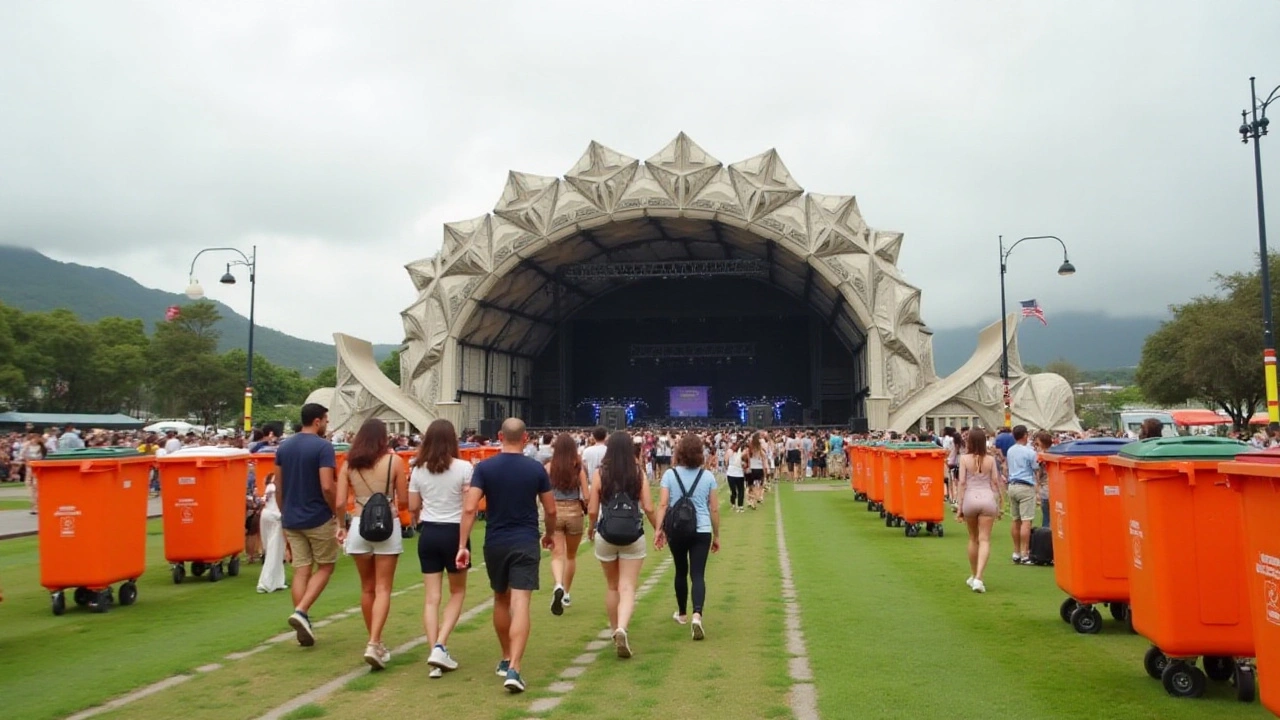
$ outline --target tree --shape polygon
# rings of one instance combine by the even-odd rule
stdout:
[[[1071,362],[1061,358],[1048,363],[1045,367],[1044,372],[1049,373],[1056,374],[1064,378],[1070,386],[1074,387],[1080,383],[1082,379],[1082,374],[1079,368]]]
[[[401,384],[400,354],[400,350],[395,350],[379,364],[380,371],[397,385]]]
[[[336,370],[336,366],[328,366],[319,371],[310,381],[309,391],[324,388],[332,388],[337,386]]]
[[[309,381],[297,370],[276,365],[260,354],[254,354],[254,381],[255,407],[262,405],[270,406],[289,404],[301,405],[311,390]],[[245,378],[247,359],[247,353],[239,348],[225,352],[221,357],[226,369],[239,378]],[[255,421],[259,414],[255,409]]]
[[[228,415],[231,408],[241,406],[237,400],[242,396],[243,374],[231,371],[215,351],[219,334],[215,328],[220,316],[212,302],[202,301],[184,306],[179,317],[171,321],[158,322],[148,353],[149,371],[155,386],[156,404],[163,413],[174,416],[197,415],[205,425],[215,425]]]

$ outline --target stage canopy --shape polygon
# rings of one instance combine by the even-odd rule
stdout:
[[[9,412],[0,414],[0,428],[11,429],[25,428],[28,424],[40,430],[51,427],[64,427],[69,424],[79,429],[139,429],[146,423],[135,418],[122,414],[28,413]]]

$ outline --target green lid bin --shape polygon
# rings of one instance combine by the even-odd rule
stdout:
[[[1121,448],[1117,455],[1139,461],[1154,462],[1185,460],[1217,460],[1225,462],[1232,460],[1238,455],[1250,451],[1250,446],[1242,441],[1211,436],[1179,436],[1154,438],[1130,443]]]

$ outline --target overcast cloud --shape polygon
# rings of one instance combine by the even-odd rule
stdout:
[[[923,291],[923,318],[939,329],[998,317],[997,235],[1058,234],[1068,242],[1078,275],[1058,279],[1056,246],[1025,244],[1010,260],[1010,300],[1037,297],[1048,313],[1076,310],[1125,315],[1154,314],[1211,287],[1210,274],[1248,268],[1257,249],[1252,156],[1235,135],[1253,73],[1264,94],[1280,83],[1280,3],[1275,0],[955,0],[807,2],[214,2],[11,2],[0,3],[0,243],[35,247],[58,259],[114,268],[149,286],[181,292],[194,251],[210,245],[259,246],[259,321],[297,336],[325,341],[337,330],[385,343],[401,340],[399,313],[415,296],[402,265],[438,250],[444,222],[482,215],[496,204],[508,169],[562,176],[593,138],[632,157],[647,158],[682,129],[722,162],[734,162],[775,146],[800,185],[813,192],[856,195],[870,225],[906,233],[899,266]],[[214,297],[247,314],[248,290],[216,286],[220,260],[205,256],[197,270]],[[1280,136],[1264,139],[1263,157],[1275,227],[1280,223]]]

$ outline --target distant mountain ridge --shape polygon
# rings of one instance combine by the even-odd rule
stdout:
[[[38,312],[67,307],[83,320],[92,321],[111,316],[142,319],[149,334],[156,320],[163,320],[168,307],[191,302],[183,295],[145,287],[131,278],[112,270],[56,261],[32,249],[0,245],[0,301],[24,311]],[[255,351],[277,365],[299,369],[304,375],[311,375],[337,362],[334,345],[301,339],[258,325],[255,330]],[[222,317],[219,351],[247,346],[248,320],[224,304],[215,302]],[[381,360],[399,347],[395,345],[374,345],[375,355]]]
[[[1017,341],[1022,363],[1042,366],[1062,358],[1085,370],[1103,370],[1136,366],[1140,360],[1142,347],[1146,337],[1157,330],[1165,317],[1115,317],[1102,314],[1078,312],[1059,312],[1050,317],[1047,327],[1034,320],[1023,321],[1019,328]],[[944,377],[962,366],[976,349],[978,333],[983,326],[934,330],[934,356],[937,373]]]

